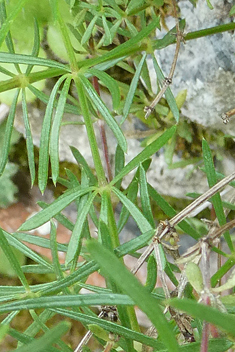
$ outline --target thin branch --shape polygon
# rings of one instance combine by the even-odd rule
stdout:
[[[234,114],[235,116],[235,108],[231,110],[222,114],[221,117],[223,121],[224,124],[227,124],[230,120],[230,119]]]
[[[82,352],[83,346],[87,345],[87,344],[91,338],[93,334],[90,330],[84,335],[84,336],[74,351],[75,352]],[[103,318],[104,314],[104,313],[102,310],[98,316],[98,318]]]
[[[172,81],[174,74],[179,53],[180,48],[180,44],[183,38],[183,34],[180,30],[179,23],[179,21],[176,8],[176,1],[172,0],[173,7],[174,11],[174,15],[176,22],[176,45],[175,52],[174,56],[169,75],[164,79],[161,90],[160,91],[150,105],[151,106],[146,106],[144,110],[146,112],[145,117],[145,119],[147,119],[153,111],[155,107],[158,103],[166,91],[169,86],[172,82]]]
[[[206,192],[196,199],[189,205],[179,213],[170,220],[169,223],[165,223],[164,228],[162,223],[159,224],[153,237],[152,243],[148,247],[143,253],[137,261],[137,262],[131,271],[134,275],[136,273],[154,249],[154,242],[162,239],[165,235],[171,231],[173,227],[190,215],[190,213],[206,201],[228,184],[235,179],[235,172],[234,172],[223,179],[216,184]],[[225,226],[229,224],[223,225]]]

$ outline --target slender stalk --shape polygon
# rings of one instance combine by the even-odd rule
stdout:
[[[192,32],[189,33],[185,35],[184,40],[186,41],[200,38],[211,35],[228,31],[231,31],[235,29],[235,22],[231,22],[231,23],[224,24],[209,28]]]
[[[176,225],[187,217],[193,211],[199,206],[209,199],[216,193],[219,191],[233,180],[235,179],[235,172],[233,172],[233,173],[226,177],[216,184],[206,192],[195,200],[179,213],[175,216],[169,221],[171,227]],[[142,265],[146,259],[152,252],[154,249],[154,242],[157,240],[161,240],[169,231],[169,226],[165,226],[165,227],[166,228],[162,229],[157,228],[156,232],[153,238],[153,241],[143,253],[140,257],[135,265],[132,269],[131,271],[134,275],[137,272]],[[230,226],[227,223],[226,225]]]

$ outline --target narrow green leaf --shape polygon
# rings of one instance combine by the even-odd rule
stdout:
[[[179,120],[179,112],[176,101],[172,93],[170,88],[168,87],[165,93],[165,96],[171,110],[176,121],[177,123]],[[159,81],[162,82],[164,81],[165,77],[161,70],[160,66],[158,64],[156,59],[154,55],[152,57],[155,70]]]
[[[71,81],[71,76],[69,76],[64,83],[58,102],[51,130],[50,137],[50,157],[51,165],[52,179],[54,184],[56,184],[59,174],[59,136],[62,118],[63,116],[65,105]]]
[[[52,267],[43,257],[38,254],[31,249],[19,240],[17,235],[15,234],[10,234],[5,231],[3,231],[4,234],[9,244],[21,252],[27,257],[30,258],[37,263],[41,264],[42,265],[47,268],[51,269]],[[20,239],[23,241],[24,239],[25,238]],[[36,243],[37,245],[39,244],[37,243]]]
[[[70,72],[70,68],[67,66],[60,63],[59,62],[47,59],[35,57],[30,56],[32,55],[14,54],[4,52],[0,52],[0,62],[5,63],[15,63],[29,65],[39,66],[43,66],[60,69],[64,71]]]
[[[12,236],[18,240],[23,241],[28,243],[37,245],[39,247],[46,248],[50,248],[50,240],[46,238],[39,236],[38,236],[35,234],[29,234],[25,232],[23,233],[18,232],[10,235],[11,236]],[[67,244],[57,243],[57,245],[58,251],[65,252],[67,252]]]
[[[174,217],[177,213],[173,207],[153,188],[149,183],[148,186],[149,193],[152,198],[157,204],[164,212],[168,217]],[[187,219],[182,221],[177,225],[186,233],[189,234],[192,238],[197,239],[199,239],[201,237],[199,233],[187,222]]]
[[[138,341],[143,344],[154,347],[158,350],[162,350],[164,347],[163,343],[159,342],[154,339],[149,337],[149,336],[143,334],[127,328],[115,323],[94,317],[90,315],[82,314],[78,312],[73,312],[70,310],[65,309],[61,309],[57,308],[59,309],[52,309],[52,311],[75,320],[79,321],[85,325],[91,324],[95,324],[101,327],[107,331],[113,332],[113,333],[133,340]]]
[[[146,87],[148,91],[148,92],[152,92],[152,87],[150,77],[150,75],[146,60],[145,60],[143,64],[142,70],[141,72],[141,76],[142,82]],[[141,57],[137,56],[134,61],[136,65],[136,67],[139,63],[141,59]]]
[[[84,294],[76,295],[67,295],[59,296],[61,295],[51,296],[45,297],[45,296],[37,298],[23,299],[9,303],[0,305],[0,312],[4,313],[17,310],[44,308],[60,308],[85,306],[98,305],[133,305],[134,302],[129,296],[121,294],[106,293],[104,294],[99,293],[97,294],[90,294],[82,295]],[[156,304],[157,300],[153,298],[154,303]]]
[[[112,39],[111,35],[110,30],[107,23],[106,17],[103,14],[102,19],[102,21],[105,34],[105,38],[104,43],[105,46],[110,45],[112,43]]]
[[[9,52],[13,54],[15,53],[14,44],[12,38],[11,33],[9,30],[6,36],[5,41],[5,42],[7,46]],[[3,24],[7,22],[7,17],[6,6],[5,1],[1,1],[0,6],[1,25],[2,27],[3,25]],[[19,65],[17,64],[15,64],[16,71],[20,74],[21,74],[21,70]]]
[[[39,27],[37,22],[35,18],[34,20],[34,45],[32,51],[32,56],[37,57],[38,57],[39,52],[40,48],[40,38]],[[26,70],[25,74],[26,76],[29,75],[33,67],[33,65],[29,65]]]
[[[61,279],[63,278],[63,274],[61,268],[58,255],[58,251],[56,239],[56,227],[53,221],[51,221],[50,224],[51,224],[50,241],[50,245],[52,257],[52,261],[55,275],[56,274],[57,279]]]
[[[79,165],[81,165],[84,169],[86,173],[88,178],[90,179],[90,183],[91,185],[95,185],[97,183],[97,179],[96,178],[92,172],[91,168],[90,168],[85,159],[79,151],[79,150],[72,146],[70,146],[70,148],[72,152],[74,157]]]
[[[129,30],[131,34],[131,37],[133,37],[137,35],[138,33],[138,31],[135,25],[133,24],[132,23],[132,22],[127,19],[129,18],[125,18],[125,22],[127,26],[127,27]]]
[[[11,24],[17,16],[27,1],[28,0],[20,0],[14,5],[13,10],[10,14],[8,14],[7,18],[3,24],[1,25],[0,34],[0,46],[1,46],[6,37],[11,25]]]
[[[142,248],[147,245],[149,241],[154,235],[156,230],[155,229],[151,229],[153,230],[148,231],[133,239],[129,241],[124,243],[115,249],[114,251],[117,256],[120,257],[124,256],[124,255],[132,253]]]
[[[67,27],[65,23],[63,18],[63,14],[59,11],[57,13],[57,22],[59,26],[62,36],[64,45],[66,49],[67,54],[68,54],[70,69],[73,73],[73,71],[77,71],[77,65],[75,53],[73,46],[71,42]]]
[[[94,164],[97,176],[98,182],[98,183],[105,184],[106,182],[106,178],[105,174],[101,160],[99,151],[93,126],[89,109],[88,103],[83,84],[79,78],[81,77],[77,77],[76,79],[75,77],[75,83],[77,90],[78,95],[81,108],[85,123],[86,127],[87,134],[91,150]]]
[[[0,342],[2,342],[6,336],[9,330],[10,326],[7,324],[2,324],[2,323],[1,321],[0,330]]]
[[[121,147],[117,144],[115,155],[115,176],[119,174],[119,172],[123,169],[125,162],[125,155]],[[119,189],[121,185],[122,179],[120,179],[116,184],[116,188],[118,188]]]
[[[29,286],[24,274],[21,268],[20,264],[10,246],[6,238],[2,229],[0,229],[0,246],[2,249],[9,262],[16,274],[20,280],[26,291],[29,291]]]
[[[203,305],[191,300],[187,299],[173,299],[169,300],[169,304],[174,307],[183,311],[194,317],[211,323],[219,327],[230,334],[234,337],[235,335],[235,328],[234,330],[235,323],[235,319],[234,315],[220,312],[219,310],[212,307]]]
[[[130,273],[127,269],[112,252],[110,252],[99,243],[94,241],[88,241],[87,247],[93,258],[97,261],[104,273],[118,285],[123,292],[130,296],[139,307],[148,317],[156,328],[163,342],[169,351],[175,352],[178,351],[178,344],[175,338],[173,331],[162,312],[156,299],[150,294],[146,288],[142,286],[136,277]]]
[[[103,245],[107,248],[111,250],[112,250],[112,245],[110,233],[108,225],[103,221],[100,218],[99,225],[99,238],[100,238]]]
[[[116,58],[129,55],[131,52],[135,52],[139,50],[139,43],[145,38],[149,36],[149,35],[154,29],[159,28],[160,19],[158,17],[152,21],[149,25],[142,30],[134,37],[122,44],[105,54],[97,58],[84,60],[78,63],[79,68],[85,66],[91,66],[96,65],[99,63],[107,61]]]
[[[210,1],[211,0],[206,0],[207,2],[207,4],[210,10],[213,10],[213,7]]]
[[[231,16],[235,15],[235,5],[233,5],[229,13],[229,16]]]
[[[115,79],[114,79],[109,75],[107,73],[97,69],[93,68],[90,69],[86,71],[94,76],[98,77],[104,84],[109,90],[111,94],[113,103],[113,109],[116,110],[118,109],[120,102],[120,92],[119,87]]]
[[[139,168],[140,176],[139,180],[140,184],[140,196],[143,213],[143,214],[149,222],[153,228],[155,227],[155,223],[153,217],[152,211],[151,209],[150,198],[148,192],[148,188],[147,183],[145,170],[141,164]]]
[[[35,171],[34,152],[34,147],[32,135],[29,121],[28,114],[27,104],[25,88],[23,88],[22,91],[22,105],[23,119],[25,128],[26,140],[27,154],[29,166],[30,173],[31,179],[31,186],[33,186],[35,179]]]
[[[161,135],[160,137],[150,144],[141,152],[128,163],[117,176],[115,176],[113,180],[110,183],[110,185],[114,185],[115,183],[121,179],[145,160],[147,159],[155,153],[162,147],[166,144],[169,139],[173,136],[176,130],[176,126],[173,126]]]
[[[2,176],[4,170],[7,162],[10,148],[11,137],[13,128],[15,115],[18,98],[20,90],[18,89],[15,95],[12,103],[10,109],[7,120],[3,143],[1,159],[0,168],[0,176]]]
[[[99,111],[109,127],[110,127],[118,142],[118,143],[125,153],[127,149],[127,143],[125,138],[121,129],[117,123],[104,103],[100,98],[99,96],[91,84],[84,76],[80,76],[80,79],[87,93],[87,95],[91,103],[94,104],[98,111]]]
[[[230,259],[228,259],[217,271],[212,277],[211,280],[211,286],[214,287],[218,284],[221,279],[235,264],[234,260]]]
[[[122,124],[126,119],[129,113],[131,105],[132,105],[135,93],[139,80],[142,68],[146,58],[146,54],[145,52],[136,69],[135,74],[131,82],[130,86],[125,102],[123,109],[123,117],[121,123]]]
[[[157,280],[157,264],[154,256],[152,255],[150,255],[148,260],[147,267],[147,277],[146,281],[145,286],[148,290],[150,293],[155,288]]]
[[[74,225],[66,216],[62,214],[59,214],[55,216],[55,219],[66,228],[70,230],[71,231],[73,230],[74,226]],[[37,204],[43,209],[45,209],[50,205],[46,203],[41,201],[38,201]],[[34,235],[33,235],[34,237],[36,236]],[[61,250],[60,248],[59,250]]]
[[[122,18],[119,19],[115,22],[114,20],[113,25],[110,29],[110,30],[111,35],[112,41],[117,33],[118,29],[119,29],[122,22]]]
[[[153,50],[159,50],[168,46],[176,42],[176,26],[169,31],[167,33],[162,39],[157,39],[152,41],[152,46]],[[185,19],[181,19],[179,23],[180,30],[183,32],[185,27],[185,23],[186,23]]]
[[[39,90],[35,87],[32,85],[28,85],[27,88],[30,89],[33,94],[40,100],[47,105],[49,101],[49,99],[48,95]],[[80,114],[78,105],[76,106],[66,103],[65,106],[65,112],[70,113],[75,115],[79,115]],[[57,105],[57,101],[55,101],[54,105],[55,109]],[[82,120],[81,123],[82,124],[83,124]]]
[[[55,313],[48,310],[45,310],[38,316],[38,320],[33,322],[24,332],[26,334],[31,337],[35,337],[37,333],[41,330],[41,325],[45,326],[45,323],[51,318],[55,315]],[[39,324],[38,322],[39,319]]]
[[[113,186],[112,190],[120,200],[130,213],[135,220],[142,233],[149,231],[153,228],[151,224],[149,222],[137,207],[134,203],[129,200],[123,193],[114,187]]]
[[[47,184],[48,174],[49,152],[49,145],[51,126],[52,117],[54,104],[55,102],[58,90],[63,81],[66,79],[67,75],[63,75],[56,83],[54,86],[49,99],[46,110],[44,118],[41,132],[41,136],[39,154],[38,178],[38,183],[40,191],[43,193],[45,189]]]
[[[214,186],[217,182],[218,181],[214,167],[212,155],[208,144],[205,139],[203,139],[202,144],[203,156],[205,168],[205,171],[207,176],[208,184],[210,188]],[[217,193],[211,198],[220,226],[224,225],[226,222],[226,217],[225,217],[221,198],[219,193]],[[224,237],[231,251],[233,252],[234,248],[233,249],[233,244],[228,230],[224,233]]]
[[[4,74],[9,76],[13,78],[15,77],[15,73],[13,73],[6,69],[1,66],[0,67],[0,72],[4,73]],[[3,90],[4,91],[8,90],[8,88],[6,85],[4,90],[4,87]],[[4,82],[5,84],[5,81]]]
[[[83,46],[89,39],[91,35],[96,22],[98,18],[98,15],[94,16],[93,18],[86,29],[83,36],[81,40],[81,45]]]
[[[94,190],[96,188],[92,187],[88,187],[85,189],[81,189],[81,187],[77,187],[73,189],[68,191],[67,191],[61,196],[55,200],[52,204],[35,215],[24,222],[19,229],[19,231],[28,231],[36,228],[42,225],[48,221],[56,215],[62,210],[66,207],[77,198],[81,196]]]
[[[143,5],[144,5],[145,1],[143,0],[130,0],[126,9],[126,12],[129,16],[129,13],[133,11],[137,8],[137,9]]]
[[[128,188],[127,197],[132,203],[136,202],[138,190],[138,183],[134,178],[133,180],[129,186]],[[120,233],[121,231],[124,227],[130,215],[130,213],[128,209],[123,205],[121,211],[118,223],[118,232]]]
[[[61,336],[65,334],[70,328],[71,327],[71,323],[67,322],[60,322],[60,323],[49,330],[41,337],[37,339],[35,339],[31,342],[24,346],[17,348],[17,351],[22,352],[33,352],[31,351],[38,352],[42,352],[46,351],[48,347],[55,343],[57,343]]]
[[[68,246],[65,263],[66,266],[73,260],[79,247],[81,244],[82,237],[84,225],[86,219],[89,212],[91,206],[96,195],[96,192],[92,192],[86,202],[78,214],[78,215]]]

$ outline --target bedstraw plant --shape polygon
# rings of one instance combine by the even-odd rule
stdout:
[[[219,282],[235,264],[234,247],[229,231],[235,225],[234,220],[226,223],[227,212],[223,208],[234,209],[233,200],[224,204],[219,193],[228,183],[234,187],[235,172],[227,177],[216,172],[213,162],[213,156],[206,139],[202,139],[202,156],[208,181],[208,192],[199,196],[182,211],[175,210],[149,183],[146,176],[153,155],[163,148],[176,147],[171,141],[178,139],[178,129],[181,122],[180,111],[170,87],[174,82],[174,73],[180,46],[199,37],[235,29],[235,22],[184,34],[186,19],[181,19],[175,0],[96,0],[44,0],[40,1],[14,0],[1,0],[0,5],[0,76],[0,100],[11,105],[7,119],[1,155],[0,170],[1,176],[7,164],[16,109],[21,104],[25,129],[28,163],[32,186],[36,182],[41,192],[45,191],[50,177],[55,185],[62,184],[67,190],[50,204],[39,202],[42,210],[22,224],[18,232],[12,234],[0,228],[0,245],[20,282],[19,286],[0,286],[1,314],[0,336],[3,341],[9,334],[15,340],[18,352],[35,351],[89,351],[87,343],[92,333],[104,351],[200,351],[226,351],[234,346],[235,328],[233,285],[234,287],[234,272],[223,286]],[[63,116],[66,111],[77,116],[76,122],[85,126],[94,165],[89,165],[79,149],[71,148],[81,174],[80,180],[68,169],[66,179],[60,176],[59,139]],[[147,140],[141,152],[126,164],[127,142],[121,127],[125,120],[134,116],[154,130],[151,141]],[[29,105],[35,98],[46,105],[42,128],[37,169],[35,165],[34,147],[28,110]],[[206,232],[202,233],[190,219],[190,213],[208,200],[212,202],[217,219],[210,221]],[[163,73],[153,53],[170,45],[176,46],[170,72]],[[81,342],[78,336],[75,346],[70,346],[61,339],[70,329],[74,321],[80,321],[89,332]],[[131,215],[140,230],[141,235],[120,245],[119,237]],[[186,233],[198,242],[180,257],[178,250],[178,233]],[[28,310],[34,321],[20,332],[13,327],[14,320],[22,310]],[[72,232],[68,244],[57,243],[55,219]],[[151,59],[160,85],[156,99],[152,91],[146,58]],[[146,333],[142,331],[136,317],[135,306],[143,311],[154,326]],[[25,275],[29,272],[33,275],[53,274],[53,281],[29,285]],[[87,278],[97,270],[105,278],[106,288],[86,284]],[[50,240],[42,238],[29,232],[50,221],[51,225]],[[52,261],[47,260],[28,247],[27,242],[51,249]],[[210,275],[209,260],[213,251],[224,260],[224,264],[218,267],[214,275]],[[165,24],[165,15],[175,17],[175,24],[161,40],[156,35]],[[111,163],[106,137],[107,129],[111,132],[116,144],[115,161]],[[73,223],[61,212],[74,201],[77,207],[77,220]],[[146,260],[148,262],[146,284],[142,285],[134,275]],[[14,252],[15,247],[34,263],[21,266]],[[136,264],[130,271],[125,267],[124,257],[128,254],[136,258]],[[101,92],[105,88],[113,102],[111,110],[102,99]],[[55,314],[66,320],[48,329],[48,322]],[[165,213],[165,220],[158,223],[152,207],[160,209]],[[99,125],[103,154],[99,150],[94,125]],[[222,235],[227,243],[228,253],[223,252],[219,245]],[[133,171],[133,176],[127,187],[123,186],[122,179]],[[65,252],[65,262],[60,264],[58,252]],[[44,90],[47,81],[53,82],[52,91]],[[121,210],[118,220],[114,210],[119,202]],[[93,307],[102,307],[98,317]],[[230,293],[223,297],[217,295],[225,290]],[[81,288],[85,288],[91,293],[81,294]],[[169,281],[176,287],[173,291],[169,289]],[[119,79],[113,77],[116,71],[121,73]],[[147,246],[141,256],[138,250]],[[170,110],[173,117],[165,118]],[[156,121],[165,119],[161,125]],[[129,81],[122,79],[127,74]],[[228,122],[230,115],[223,119]]]

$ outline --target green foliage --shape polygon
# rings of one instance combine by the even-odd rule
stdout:
[[[10,263],[3,273],[17,276],[21,284],[0,286],[0,314],[7,314],[0,326],[0,338],[10,335],[18,345],[16,351],[72,351],[71,347],[60,339],[72,326],[65,321],[49,328],[48,322],[54,315],[79,321],[86,327],[90,327],[99,342],[114,351],[135,352],[136,346],[134,342],[151,347],[156,351],[199,351],[226,351],[232,346],[234,339],[234,296],[222,300],[229,312],[219,311],[225,308],[215,295],[212,288],[234,265],[233,243],[227,228],[224,232],[229,249],[228,254],[216,249],[225,258],[225,262],[212,277],[205,281],[205,270],[200,271],[196,263],[191,261],[186,268],[189,284],[184,288],[176,274],[184,272],[177,262],[178,236],[170,225],[176,225],[177,232],[184,233],[198,241],[189,256],[193,260],[208,253],[215,244],[210,237],[198,242],[207,229],[198,219],[185,219],[186,215],[176,221],[178,209],[174,209],[151,185],[146,176],[154,153],[164,153],[167,162],[172,169],[203,161],[209,187],[213,187],[223,176],[215,171],[212,153],[206,140],[202,140],[202,152],[199,157],[172,163],[179,139],[193,144],[193,132],[180,113],[188,92],[182,90],[176,98],[168,86],[163,97],[154,109],[152,117],[145,121],[144,107],[154,99],[147,62],[151,58],[160,87],[165,77],[153,53],[175,43],[177,27],[172,28],[162,39],[156,39],[156,29],[160,30],[166,13],[173,3],[168,1],[111,0],[87,1],[80,0],[4,1],[0,3],[0,80],[0,101],[10,104],[9,116],[0,129],[0,176],[0,206],[6,206],[14,200],[15,189],[10,178],[18,169],[7,161],[11,145],[17,142],[18,136],[13,128],[16,111],[20,104],[25,129],[27,153],[31,185],[37,183],[41,193],[45,191],[50,175],[55,186],[60,183],[67,189],[50,204],[39,202],[42,210],[24,222],[15,234],[0,229],[1,264]],[[71,147],[81,178],[77,178],[70,168],[66,170],[66,179],[60,175],[59,138],[65,111],[82,116],[77,122],[85,126],[94,165],[90,166],[81,151]],[[126,163],[125,157],[129,147],[121,125],[134,115],[154,131],[150,137],[142,141],[142,151]],[[38,166],[35,159],[29,104],[36,98],[46,106],[42,125]],[[142,285],[124,263],[124,256],[140,257],[139,250],[150,243],[149,252],[155,248],[155,255],[148,258],[146,284]],[[156,339],[141,332],[133,305],[138,306],[147,316],[159,333]],[[90,308],[98,305],[118,306],[119,323],[98,318]],[[235,209],[231,202],[223,202],[217,192],[210,197],[220,226],[227,226],[223,208]],[[223,330],[223,338],[211,338],[205,350],[205,331],[201,328],[204,320]],[[140,230],[139,236],[120,244],[120,233],[125,230],[130,216]],[[186,34],[186,40],[223,31],[235,29],[235,23]],[[33,320],[20,332],[13,328],[14,321],[22,310],[28,310]],[[58,243],[56,226],[54,218],[72,233],[67,244]],[[116,147],[114,169],[111,164],[104,129],[109,129]],[[51,225],[50,239],[27,233],[49,221]],[[86,283],[87,279],[98,270],[107,283],[105,288]],[[61,212],[74,201],[77,208],[77,217],[74,223]],[[51,250],[52,260],[45,259],[27,245],[32,244]],[[175,285],[182,298],[171,298],[164,276]],[[157,230],[155,208],[161,209],[170,222],[161,223]],[[104,156],[100,152],[94,125],[99,125]],[[108,92],[113,105],[109,108],[102,98],[101,90]],[[29,285],[28,273],[33,277],[42,276],[42,282]],[[65,253],[65,263],[60,263],[59,251]],[[230,288],[234,281],[233,277],[222,288]],[[186,18],[179,22],[180,30],[184,29]],[[121,209],[118,220],[115,211],[118,203]],[[121,337],[114,342],[110,337],[110,333]],[[165,250],[172,254],[173,264],[165,254]],[[81,288],[89,289],[90,294],[81,294]],[[164,290],[155,287],[160,279]],[[204,304],[196,303],[197,295],[203,300]],[[127,180],[123,181],[132,171],[133,177]],[[44,91],[47,79],[50,88]],[[213,308],[208,303],[208,299],[215,303]],[[45,274],[50,274],[50,281],[45,279]],[[166,236],[162,239],[160,234],[165,231]],[[190,341],[194,333],[196,342]],[[178,314],[177,309],[188,314]],[[23,262],[26,256],[31,262]],[[195,295],[192,286],[198,291]]]

